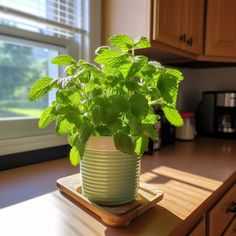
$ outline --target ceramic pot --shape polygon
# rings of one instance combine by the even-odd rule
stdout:
[[[116,149],[112,137],[90,137],[86,145],[84,156],[80,164],[83,195],[89,199],[89,200],[101,205],[121,205],[132,201],[136,197],[138,189],[140,169],[140,157],[138,156],[126,154]]]

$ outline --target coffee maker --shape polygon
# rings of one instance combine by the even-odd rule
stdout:
[[[236,138],[236,91],[208,91],[202,93],[202,99],[199,108],[197,112],[197,130],[199,134],[223,138]]]

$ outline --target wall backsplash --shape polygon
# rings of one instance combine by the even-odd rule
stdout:
[[[202,91],[225,90],[236,90],[236,67],[228,67],[226,68],[221,68],[199,69],[194,69],[180,68],[184,75],[184,79],[181,83],[179,93],[179,97],[177,103],[178,108],[182,111],[195,111],[197,106],[201,99],[201,95]]]

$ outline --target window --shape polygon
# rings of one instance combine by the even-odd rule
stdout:
[[[58,77],[59,75],[58,67],[50,63],[52,58],[60,54],[65,52],[65,48],[30,41],[15,39],[15,38],[0,36],[0,85],[0,119],[17,118],[31,117],[35,118],[39,117],[43,109],[45,109],[51,102],[54,98],[53,92],[47,97],[45,97],[33,103],[28,100],[28,92],[33,82],[41,76],[49,75],[52,77]]]
[[[48,75],[52,77],[58,77],[64,72],[56,66],[50,63],[51,59],[57,55],[67,53],[76,58],[83,58],[88,60],[92,54],[91,51],[100,44],[99,17],[100,19],[100,0],[86,0],[0,0],[0,104],[0,156],[7,154],[24,151],[65,144],[66,140],[60,137],[53,136],[54,130],[54,126],[44,130],[40,130],[37,125],[39,117],[43,109],[53,101],[55,94],[54,90],[47,96],[33,103],[28,101],[28,96],[29,90],[35,80],[42,76]],[[14,151],[10,147],[14,144]],[[20,146],[17,150],[17,142]]]

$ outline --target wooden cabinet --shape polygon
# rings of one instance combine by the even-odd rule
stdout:
[[[190,60],[228,62],[236,62],[236,4],[236,0],[144,0],[102,0],[102,29],[103,43],[106,44],[109,37],[114,34],[127,34],[134,38],[141,35],[148,37],[152,42],[152,49],[145,51],[146,55],[165,63],[178,62],[184,62]]]
[[[236,0],[207,0],[207,14],[206,37],[206,49],[205,54],[211,56],[236,57]]]
[[[231,226],[228,230],[227,228],[228,226],[235,216],[236,202],[236,185],[234,185],[224,196],[215,206],[209,213],[209,221],[208,219],[209,225],[209,236],[216,236],[221,235],[226,231],[230,232],[235,225]],[[226,235],[230,235],[231,234],[227,233]],[[236,236],[236,231],[235,234]]]
[[[182,9],[182,0],[156,0],[154,1],[153,10],[153,40],[157,40],[160,42],[179,48],[181,48],[181,42],[180,37],[182,33],[182,13],[181,15]],[[184,37],[182,34],[183,39],[184,41]],[[185,39],[186,41],[186,37],[185,35]]]
[[[203,50],[203,34],[204,4],[204,0],[153,0],[153,39],[165,44],[187,51],[196,54],[201,54]]]
[[[203,41],[204,21],[204,0],[184,0],[184,4],[183,8],[185,9],[186,14],[183,15],[185,16],[184,23],[184,28],[187,36],[185,45],[184,43],[183,45],[183,49],[187,50],[189,52],[194,53],[199,55],[203,53]]]
[[[236,236],[236,184],[235,184],[222,197],[214,203],[212,208],[210,208],[204,213],[204,217],[201,218],[191,231],[191,232],[186,235],[191,236],[206,236],[204,235],[213,236]]]
[[[235,236],[236,234],[236,217],[234,217],[233,221],[232,221],[223,234],[223,236]]]
[[[206,222],[205,217],[201,219],[201,220],[197,225],[191,232],[191,233],[187,235],[190,236],[205,236],[206,234]]]

